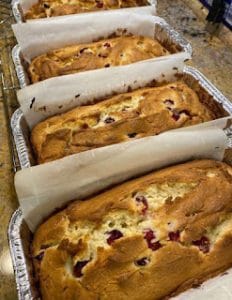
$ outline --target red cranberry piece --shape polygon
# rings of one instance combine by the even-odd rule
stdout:
[[[135,262],[135,264],[139,266],[143,266],[147,265],[150,261],[149,258],[145,257],[144,257],[140,259]]]
[[[89,128],[88,124],[86,123],[84,123],[81,125],[82,129],[86,129]]]
[[[208,238],[204,236],[202,237],[201,238],[201,239],[193,241],[192,244],[199,247],[199,250],[203,252],[204,253],[208,253],[209,251],[210,246],[210,242]]]
[[[40,253],[33,258],[38,259],[36,260],[41,261],[42,260],[44,256],[44,252],[42,252]]]
[[[176,121],[178,121],[180,117],[180,114],[177,112],[173,111],[172,116],[172,118]]]
[[[174,105],[174,101],[170,99],[167,99],[163,102],[167,105]]]
[[[149,248],[153,251],[155,251],[162,247],[162,246],[159,241],[154,242],[153,240],[155,239],[155,236],[153,231],[151,230],[149,230],[145,232],[145,236],[144,237],[146,240]]]
[[[73,272],[75,276],[75,277],[79,277],[83,276],[82,270],[84,267],[89,261],[90,260],[83,260],[85,261],[81,261],[77,262],[73,268]]]
[[[108,48],[111,47],[110,43],[106,42],[106,44],[105,42],[103,46]]]
[[[103,58],[107,58],[107,55],[105,54],[101,54],[101,53],[97,56]]]
[[[145,213],[146,212],[148,208],[148,204],[147,200],[144,196],[140,195],[142,196],[138,196],[134,199],[139,203],[142,203],[144,207],[142,210],[142,213]]]
[[[180,232],[178,231],[174,232],[169,232],[168,237],[169,235],[169,240],[172,241],[178,242],[180,238]]]
[[[136,133],[129,133],[128,136],[129,138],[133,138],[138,134]]]
[[[150,242],[152,240],[156,238],[154,232],[150,229],[145,232],[145,236],[144,236],[146,240]]]
[[[103,2],[97,1],[96,2],[96,6],[99,8],[103,8]]]
[[[114,229],[114,230],[107,232],[110,236],[107,238],[107,242],[110,246],[115,240],[122,238],[120,237],[123,237],[123,234],[118,230]]]
[[[151,243],[149,246],[149,248],[153,250],[151,251],[155,251],[162,247],[161,243],[158,241],[154,243]]]
[[[111,117],[107,117],[104,121],[107,125],[108,124],[115,122],[115,119]]]
[[[183,114],[184,114],[188,116],[189,117],[191,117],[191,115],[189,111],[184,109],[185,110],[182,110],[178,113]]]

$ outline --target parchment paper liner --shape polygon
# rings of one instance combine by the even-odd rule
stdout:
[[[191,58],[192,49],[189,43],[184,39],[162,19],[158,17],[133,14],[120,13],[116,14],[113,11],[106,14],[102,13],[101,18],[93,18],[88,16],[84,16],[69,18],[64,18],[61,20],[53,20],[52,22],[40,21],[16,24],[12,26],[18,42],[20,49],[14,47],[12,54],[21,88],[30,84],[27,74],[27,69],[31,59],[50,50],[78,43],[92,42],[102,38],[106,38],[113,34],[120,35],[129,33],[157,38],[166,48],[173,52],[178,52],[178,54],[186,60]],[[160,58],[153,58],[146,61],[154,61]],[[142,63],[140,61],[134,64]],[[168,58],[168,55],[163,58]]]
[[[30,7],[34,4],[38,2],[38,0],[13,0],[11,3],[13,14],[16,21],[17,22],[24,22],[24,21],[28,22],[32,22],[36,20],[37,19],[31,19],[25,20],[24,15]],[[145,6],[126,8],[116,9],[113,11],[122,13],[124,12],[128,13],[128,12],[132,13],[145,14],[150,14],[155,15],[156,13],[156,9],[157,1],[155,0],[148,0],[149,5]],[[47,20],[60,19],[64,17],[62,16],[58,16],[56,17],[43,18],[39,20]],[[94,18],[96,13],[98,14],[102,12],[109,12],[112,10],[109,10],[105,11],[94,12],[84,13],[87,14],[91,14]],[[75,14],[70,14],[72,15],[65,15],[71,17]],[[78,14],[76,15],[80,15],[82,14]]]

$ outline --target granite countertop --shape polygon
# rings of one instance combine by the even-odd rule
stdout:
[[[231,82],[232,72],[232,34],[230,31],[225,38],[225,30],[217,37],[211,37],[209,33],[205,29],[206,24],[205,19],[206,13],[201,4],[198,4],[197,0],[164,0],[162,1],[158,1],[158,15],[162,17],[184,37],[191,43],[193,50],[193,60],[188,63],[197,68],[228,97],[232,100],[232,86]]]
[[[231,82],[232,70],[232,33],[223,29],[219,37],[211,38],[205,29],[205,11],[198,2],[197,0],[160,0],[158,7],[158,14],[163,17],[190,42],[193,48],[193,60],[189,63],[196,67],[204,74],[227,96],[232,98],[232,86]],[[17,299],[16,289],[8,246],[7,233],[7,228],[11,215],[17,206],[17,202],[13,186],[13,171],[9,148],[9,143],[6,122],[4,115],[4,106],[0,90],[0,300],[6,300]]]

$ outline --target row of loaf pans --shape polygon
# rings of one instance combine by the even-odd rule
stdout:
[[[10,247],[16,279],[19,300],[27,299],[28,300],[36,299],[38,296],[38,291],[34,280],[32,262],[30,258],[30,243],[32,235],[25,222],[22,215],[22,211],[18,208],[13,215],[10,222],[8,232]],[[29,131],[21,110],[17,109],[13,115],[11,121],[11,125],[14,138],[21,167],[22,168],[28,168],[34,165],[35,161],[33,157],[32,150],[29,141]],[[181,78],[192,88],[200,86],[200,91],[204,97],[212,100],[221,105],[227,114],[232,115],[232,105],[228,99],[211,83],[198,71],[191,67],[185,67]],[[229,137],[228,145],[232,145],[231,132],[228,132],[228,139]]]
[[[14,17],[17,23],[18,22],[25,22],[24,13],[23,14],[23,9],[29,6],[30,7],[33,3],[33,1],[27,0],[29,1],[16,0],[12,0],[11,5]],[[148,5],[146,6],[134,7],[130,8],[126,8],[118,9],[119,12],[119,9],[121,13],[123,11],[128,12],[133,12],[142,14],[146,14],[151,13],[149,14],[154,14],[156,13],[156,9],[157,1],[155,0],[148,0]],[[51,17],[48,19],[62,18],[62,16],[60,17]],[[92,12],[93,14],[96,12]]]
[[[32,262],[30,258],[30,244],[32,235],[27,225],[23,219],[22,210],[19,208],[13,215],[10,222],[8,232],[10,248],[14,267],[19,300],[33,300],[38,298],[38,290],[35,284],[33,272]],[[21,110],[17,109],[13,115],[11,121],[12,131],[21,168],[28,168],[35,165],[35,161],[30,143],[30,131]],[[193,68],[189,67],[185,67],[183,74],[179,76],[192,88],[200,87],[200,91],[204,97],[213,101],[222,107],[227,115],[232,115],[232,105],[227,98],[222,95],[200,72]],[[154,35],[160,42],[166,45],[173,46],[181,51],[187,52],[191,55],[192,50],[190,44],[186,41],[165,22],[161,23],[157,23]],[[17,45],[13,50],[12,54],[21,88],[22,88],[30,84],[27,74],[27,66],[20,49]],[[14,14],[18,21],[22,21],[22,15],[18,0],[12,1]],[[227,145],[232,144],[230,139]]]

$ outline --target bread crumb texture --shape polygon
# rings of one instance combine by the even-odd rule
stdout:
[[[65,156],[109,145],[154,135],[161,133],[168,130],[197,124],[212,120],[216,118],[214,111],[207,108],[195,92],[183,82],[180,81],[159,87],[142,88],[135,91],[117,95],[93,105],[77,107],[63,114],[52,117],[38,124],[32,131],[31,140],[38,163],[42,163],[61,158]]]
[[[161,56],[169,54],[168,50],[163,47],[156,39],[148,37],[131,35],[127,36],[123,35],[118,37],[103,39],[97,42],[68,46],[60,49],[52,50],[33,59],[28,69],[29,76],[32,83],[53,77],[58,76],[76,73],[84,71],[115,66],[125,65],[139,61]]]
[[[99,11],[111,9],[116,9],[133,7],[140,6],[145,6],[149,4],[149,2],[145,0],[40,0],[32,6],[24,15],[25,19],[34,19],[50,17],[65,15],[82,13],[94,11]]]
[[[43,299],[102,299],[149,300],[160,299],[178,293],[232,266],[232,176],[231,167],[224,163],[207,160],[200,160],[167,168],[125,183],[84,201],[75,201],[62,211],[54,215],[39,227],[34,236],[32,253],[37,277]]]

